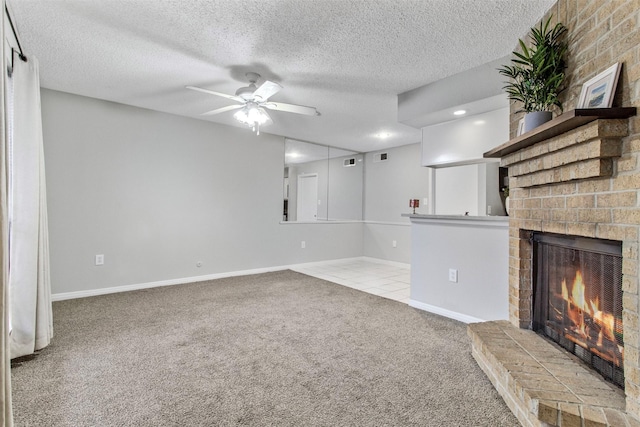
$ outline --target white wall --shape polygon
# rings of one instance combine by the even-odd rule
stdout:
[[[484,214],[479,212],[479,164],[468,165],[445,168],[435,169],[435,213],[442,215],[464,215],[467,211],[469,215],[476,216]]]
[[[282,213],[283,138],[263,133],[258,137],[250,131],[49,90],[42,90],[42,107],[48,194],[52,289],[53,294],[138,284],[297,263],[362,256],[363,224],[280,224]],[[94,254],[105,254],[105,266],[94,266]],[[306,250],[300,247],[301,240],[306,240]]]
[[[499,192],[501,185],[498,181],[498,163],[493,159],[483,159],[483,153],[507,141],[509,136],[509,108],[502,108],[422,128],[422,165],[434,167],[435,214],[461,215],[467,212],[471,215],[505,215]]]
[[[365,158],[365,189],[364,204],[365,208],[364,249],[365,256],[406,263],[410,263],[410,223],[408,219],[400,216],[404,213],[410,213],[409,199],[420,199],[421,207],[415,212],[420,213],[427,213],[429,208],[422,203],[430,194],[430,169],[421,166],[421,147],[420,143],[385,150],[388,155],[388,160],[383,162],[373,162],[376,152],[366,153]],[[396,247],[392,247],[395,239]]]
[[[480,163],[476,164],[434,169],[434,187],[435,213],[441,215],[464,215],[467,211],[470,216],[483,216],[487,215],[502,216],[506,214],[500,196],[499,163]]]
[[[496,110],[471,116],[467,116],[454,120],[422,128],[422,164],[426,166],[440,167],[490,161],[495,161],[495,159],[488,160],[483,158],[484,153],[508,141],[509,137],[509,108],[507,106]]]
[[[510,55],[439,80],[398,95],[398,121],[405,124],[418,128],[449,120],[453,111],[463,109],[471,111],[482,112],[508,106],[508,101],[502,88],[504,86],[503,77],[496,72],[497,68],[509,61]]]
[[[508,319],[508,259],[508,217],[486,217],[484,218],[463,218],[455,220],[435,219],[415,219],[412,226],[411,273],[411,298],[410,305],[464,321]],[[458,273],[458,283],[449,281],[449,269],[455,269]]]

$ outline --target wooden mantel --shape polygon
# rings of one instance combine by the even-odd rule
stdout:
[[[619,108],[577,109],[567,112],[538,127],[531,131],[517,137],[483,154],[483,158],[500,158],[504,156],[566,132],[598,119],[623,119],[636,115],[636,107],[622,107]]]

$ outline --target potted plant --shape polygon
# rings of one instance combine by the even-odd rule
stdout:
[[[527,46],[521,38],[519,44],[521,51],[513,51],[512,65],[506,65],[498,69],[500,74],[512,79],[504,88],[510,99],[521,102],[524,106],[517,112],[526,112],[523,132],[527,132],[552,118],[550,109],[556,106],[562,111],[562,104],[559,98],[560,93],[564,90],[563,85],[565,78],[565,72],[566,65],[564,57],[568,47],[564,37],[568,29],[560,22],[551,28],[551,17],[545,22],[541,22],[539,27],[531,28],[531,48]]]

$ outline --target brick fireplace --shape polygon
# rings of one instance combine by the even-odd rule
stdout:
[[[638,206],[638,192],[640,181],[635,154],[640,148],[638,141],[624,142],[629,133],[628,118],[580,117],[588,110],[576,110],[559,117],[529,137],[517,138],[486,154],[501,157],[501,165],[509,168],[510,200],[509,322],[490,322],[470,326],[474,356],[523,425],[540,426],[615,426],[640,425],[640,415],[638,299],[638,254],[640,230],[640,210]],[[569,353],[532,332],[534,297],[534,233],[550,233],[556,236],[570,236],[619,242],[622,248],[622,293],[624,340],[624,391],[608,383]],[[616,109],[623,116],[633,116],[635,109]]]
[[[619,120],[598,120],[532,146],[508,155],[502,159],[502,165],[509,168],[511,194],[510,201],[510,322],[522,328],[531,328],[533,291],[531,270],[532,264],[532,233],[536,231],[560,234],[621,241],[623,256],[623,290],[634,291],[637,287],[638,243],[640,212],[636,207],[640,176],[635,174],[625,174],[624,169],[629,167],[621,157],[623,148],[622,138],[628,135],[628,124],[626,119]],[[637,321],[637,304],[625,304],[625,323]],[[626,296],[626,302],[630,303],[634,292]],[[629,349],[638,348],[631,340]]]
[[[569,113],[577,116],[564,121],[555,119],[555,123],[537,130],[535,137],[515,136],[521,114],[518,105],[512,104],[510,118],[511,140],[488,155],[501,158],[502,166],[509,168],[510,198],[509,321],[476,323],[469,327],[474,357],[522,424],[526,426],[640,426],[640,325],[638,320],[640,213],[640,117],[633,112],[629,115],[601,117],[583,121],[575,111]],[[565,349],[532,331],[534,290],[534,236],[540,233],[613,241],[621,246],[622,317],[624,340],[624,390],[608,382]],[[559,0],[548,13],[568,27],[567,87],[561,97],[566,111],[576,105],[583,83],[616,62],[623,66],[612,106],[640,107],[640,5],[635,0]]]

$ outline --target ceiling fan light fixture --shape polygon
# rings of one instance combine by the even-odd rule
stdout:
[[[258,135],[260,126],[268,125],[268,124],[272,123],[270,117],[263,108],[254,103],[250,102],[234,114],[234,118],[240,122],[248,126],[253,128]]]

